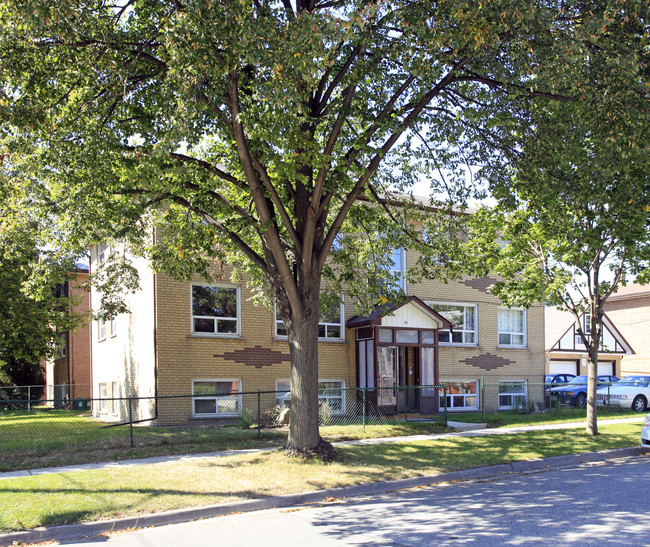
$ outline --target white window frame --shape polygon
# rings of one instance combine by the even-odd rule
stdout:
[[[318,336],[318,340],[323,342],[334,341],[345,341],[345,327],[344,302],[342,301],[339,306],[340,312],[339,316],[340,318],[340,323],[319,322],[318,327],[325,327],[325,337]],[[279,327],[284,328],[284,324],[281,318],[278,317],[277,308],[277,301],[274,307],[275,321],[275,338],[284,340],[288,338],[288,336],[279,332]],[[327,337],[328,327],[339,327],[340,331],[340,336],[336,337]]]
[[[97,245],[97,260],[98,266],[106,262],[110,252],[110,246],[106,242],[102,242]]]
[[[497,326],[498,334],[497,343],[498,347],[509,348],[527,348],[527,309],[515,307],[509,308],[502,305],[498,310],[498,315]],[[501,316],[501,311],[513,312],[514,311],[522,313],[522,326],[523,332],[507,331],[501,329],[501,324],[500,320]],[[510,336],[511,342],[513,336],[523,335],[523,344],[503,343],[501,341],[501,334]]]
[[[241,337],[241,290],[240,286],[228,284],[216,284],[190,283],[190,309],[191,331],[194,336],[228,338]],[[236,317],[199,316],[194,314],[193,287],[209,287],[219,289],[226,289],[230,290],[235,289],[236,299]],[[211,319],[214,323],[214,332],[204,332],[195,330],[195,319]],[[236,322],[235,333],[222,332],[218,332],[218,320],[232,321]]]
[[[447,393],[447,397],[451,399],[452,404],[447,406],[447,410],[459,412],[470,410],[478,410],[480,406],[479,396],[480,384],[479,380],[459,379],[455,379],[451,380],[445,380],[440,382],[448,385],[453,384],[464,384],[475,383],[475,393],[461,394],[453,394]],[[444,389],[440,387],[439,396],[440,409],[444,409]],[[466,398],[475,397],[475,406],[466,405]],[[463,406],[458,406],[454,405],[454,400],[463,401]]]
[[[102,414],[107,414],[108,410],[108,406],[107,405],[108,401],[107,395],[108,385],[106,382],[98,383],[99,407],[98,412]]]
[[[115,337],[117,334],[117,324],[116,317],[114,317],[110,319],[110,325],[111,337]]]
[[[238,417],[242,415],[243,406],[242,383],[241,379],[215,378],[194,378],[192,381],[192,416],[200,418],[231,417]],[[238,389],[237,394],[221,395],[203,395],[195,396],[195,382],[205,382],[216,383],[220,382],[237,383]],[[196,413],[195,400],[215,400],[215,413]],[[221,400],[229,400],[236,401],[236,412],[219,412],[219,407],[218,402]]]
[[[452,329],[454,334],[455,333],[461,332],[463,336],[463,342],[456,342],[452,341],[452,332],[448,329],[439,329],[439,346],[478,346],[478,305],[470,303],[456,302],[431,301],[425,303],[430,307],[435,310],[437,306],[445,306],[463,308],[463,322],[465,323],[466,313],[466,309],[469,308],[473,309],[474,321],[474,330],[466,329],[464,324],[462,329]],[[450,341],[448,342],[444,342],[440,341],[440,333],[449,333]],[[466,339],[469,333],[473,334],[474,340],[473,342],[467,342]]]
[[[106,323],[105,318],[101,317],[97,319],[97,325],[98,331],[97,333],[98,337],[98,341],[102,341],[106,339]]]
[[[391,262],[393,263],[393,267],[389,268],[389,271],[394,275],[399,275],[399,282],[396,284],[404,291],[405,295],[407,291],[406,276],[406,250],[401,247],[392,250],[391,255]],[[400,263],[399,268],[395,267],[396,265],[392,258],[399,252],[400,259]]]
[[[528,384],[527,380],[520,380],[505,380],[499,381],[498,387],[499,391],[498,396],[499,410],[509,410],[519,408],[522,404],[527,405],[528,403]],[[524,393],[512,389],[521,385],[524,387]],[[504,384],[511,389],[501,392],[501,385]],[[510,399],[501,399],[505,397]]]
[[[326,403],[330,408],[331,414],[345,414],[346,400],[346,387],[345,380],[341,379],[319,379],[319,404]],[[276,398],[279,406],[286,406],[290,399],[290,379],[276,379]],[[332,391],[336,390],[340,390],[340,394],[328,393],[320,393],[320,385],[325,383],[339,383],[341,387],[335,388],[325,388]],[[335,400],[340,400],[340,409],[334,408],[329,402]]]

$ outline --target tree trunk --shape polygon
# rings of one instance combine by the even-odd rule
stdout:
[[[602,334],[602,312],[599,306],[592,306],[590,317],[590,336],[588,340],[587,337],[582,338],[587,342],[586,346],[588,349],[588,370],[587,403],[586,432],[594,436],[598,435],[597,414],[597,406],[596,393],[598,388],[597,381],[598,371],[597,373],[599,351]]]
[[[586,432],[593,436],[598,435],[597,414],[596,394],[597,388],[597,375],[598,353],[598,347],[594,348],[590,348],[588,366],[587,404],[586,427]]]
[[[320,442],[318,419],[318,314],[313,314],[301,323],[293,322],[287,326],[291,360],[291,404],[289,433],[287,449],[304,452],[316,449]]]
[[[319,431],[318,368],[318,327],[319,323],[318,302],[310,302],[312,313],[307,313],[305,318],[302,322],[294,321],[285,322],[289,342],[291,362],[291,401],[289,435],[286,450],[291,454],[308,457],[316,455],[329,462],[335,455],[332,445],[322,440]]]

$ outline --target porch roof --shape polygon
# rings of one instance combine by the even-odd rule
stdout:
[[[349,319],[346,324],[348,328],[361,328],[361,327],[382,325],[387,326],[398,326],[410,328],[443,329],[451,329],[452,325],[448,320],[427,305],[421,300],[414,296],[409,296],[406,301],[396,304],[387,303],[375,306],[369,315],[365,316],[354,316]]]

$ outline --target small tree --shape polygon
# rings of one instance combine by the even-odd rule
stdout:
[[[648,151],[647,129],[650,125],[650,105],[648,89],[649,59],[643,26],[630,20],[629,24],[608,26],[601,40],[586,41],[574,52],[587,60],[578,68],[545,69],[540,75],[580,100],[543,105],[529,104],[511,130],[527,134],[517,147],[504,152],[503,163],[491,166],[492,187],[500,205],[491,210],[482,210],[472,220],[472,255],[486,259],[486,264],[504,278],[492,290],[506,303],[527,305],[537,300],[568,310],[577,322],[577,331],[588,351],[587,433],[597,435],[596,388],[598,354],[602,347],[603,307],[608,298],[627,279],[636,277],[640,283],[647,282],[650,257],[650,155]],[[581,318],[584,313],[589,317],[589,332],[585,332]]]

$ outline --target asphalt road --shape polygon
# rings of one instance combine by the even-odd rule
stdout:
[[[279,547],[345,545],[539,545],[543,544],[620,545],[650,545],[650,455],[512,475],[487,480],[453,483],[374,496],[353,498],[285,509],[277,509],[223,517],[59,543],[63,545],[107,545],[114,547],[227,545],[232,546],[275,546]]]

